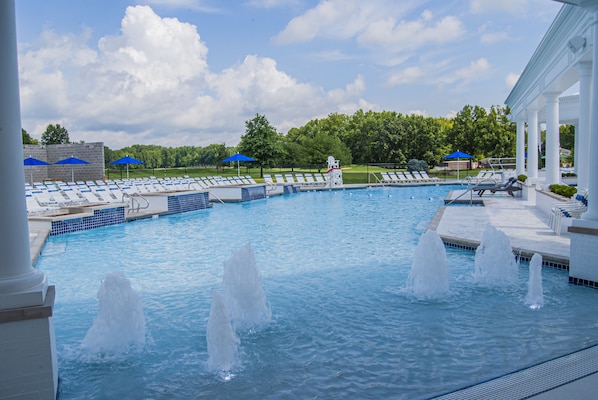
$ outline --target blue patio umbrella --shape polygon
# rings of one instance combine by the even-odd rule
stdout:
[[[24,166],[46,166],[50,165],[50,164],[42,160],[37,159],[30,156],[29,157],[24,159]],[[31,168],[30,173],[31,184],[33,185],[33,171]]]
[[[126,165],[126,169],[127,173],[126,176],[128,180],[129,178],[129,165],[132,164],[144,164],[144,162],[142,161],[126,155],[126,156],[116,160],[110,163],[110,164],[119,165]],[[122,174],[121,177],[122,179]]]
[[[89,162],[72,156],[71,157],[61,160],[58,161],[53,164],[58,165],[72,165],[70,166],[79,165],[90,164]],[[72,181],[74,181],[74,167],[71,168],[72,172]]]
[[[462,158],[466,159],[470,159],[474,157],[473,156],[466,153],[462,152],[459,150],[443,157],[446,159],[457,159],[457,162]],[[459,162],[458,162],[457,167],[457,180],[459,180]]]
[[[240,161],[253,162],[256,160],[248,156],[244,155],[240,153],[236,153],[235,155],[229,157],[222,160],[222,162],[232,162],[236,161],[237,162],[238,172],[238,176],[240,176]]]

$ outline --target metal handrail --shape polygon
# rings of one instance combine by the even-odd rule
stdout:
[[[368,184],[370,184],[370,176],[373,175],[376,181],[384,187],[385,186],[383,181],[380,180],[375,173],[370,172],[368,175]]]

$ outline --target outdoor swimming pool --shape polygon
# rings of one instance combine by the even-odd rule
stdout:
[[[419,300],[405,288],[415,246],[451,187],[432,186],[309,192],[238,204],[215,205],[212,209],[119,225],[49,238],[36,267],[47,272],[49,283],[56,286],[55,325],[59,364],[59,399],[320,398],[428,398],[559,356],[596,343],[598,318],[595,314],[596,290],[568,284],[565,271],[543,270],[545,306],[537,311],[525,306],[528,266],[520,266],[518,283],[508,288],[490,288],[474,283],[474,253],[448,250],[450,295],[440,300]],[[214,289],[221,289],[224,262],[249,242],[262,275],[262,286],[272,311],[272,321],[260,330],[237,332],[240,340],[238,360],[228,379],[207,370],[206,328]],[[145,344],[123,352],[95,354],[80,346],[98,313],[97,289],[108,272],[122,271],[141,298],[145,322]]]

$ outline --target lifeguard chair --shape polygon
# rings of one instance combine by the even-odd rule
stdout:
[[[342,171],[339,166],[339,160],[335,160],[334,156],[328,156],[328,169],[326,173],[326,186],[330,188],[338,187],[342,187],[343,185],[342,175]]]

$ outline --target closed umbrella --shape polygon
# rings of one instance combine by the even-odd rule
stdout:
[[[71,157],[58,161],[53,164],[58,165],[72,165],[70,166],[79,165],[90,164],[89,162],[72,156]],[[74,183],[74,167],[71,168],[72,172],[72,180]]]
[[[50,164],[42,160],[37,159],[30,156],[28,158],[24,159],[24,166],[31,166],[29,167],[38,166],[46,166],[50,165]],[[31,185],[33,185],[33,169],[30,169],[30,173]]]
[[[125,164],[127,173],[126,176],[128,180],[129,178],[129,165],[132,164],[144,164],[144,162],[142,161],[126,155],[126,156],[112,162],[110,164],[118,165],[122,165]],[[122,177],[122,171],[121,173],[121,179]]]
[[[244,155],[240,153],[236,153],[235,155],[229,157],[222,160],[222,162],[232,162],[236,161],[237,162],[238,172],[238,176],[240,176],[240,161],[254,162],[256,160],[248,156]]]
[[[459,166],[460,168],[459,162],[460,158],[469,159],[473,158],[473,156],[466,153],[462,152],[458,149],[457,151],[445,156],[444,158],[447,159],[457,159],[458,163],[457,165],[458,165],[457,171],[458,173],[457,180],[459,180]]]

